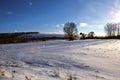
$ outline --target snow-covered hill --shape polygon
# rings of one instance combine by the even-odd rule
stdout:
[[[71,41],[59,40],[57,41],[35,42],[31,43],[27,43],[7,44],[0,44],[0,80],[49,80],[70,80],[67,78],[71,78],[72,75],[72,80],[120,80],[120,41],[118,40],[83,40]]]

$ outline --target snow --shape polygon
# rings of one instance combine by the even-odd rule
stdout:
[[[49,80],[67,80],[69,77],[69,75],[72,75],[73,78],[77,78],[72,80],[120,80],[120,52],[120,40],[100,40],[102,39],[96,40],[97,39],[93,40],[77,40],[73,41],[59,40],[54,41],[36,42],[25,43],[7,44],[0,44],[0,80]],[[60,76],[56,76],[57,73]],[[4,75],[1,74],[4,73]]]

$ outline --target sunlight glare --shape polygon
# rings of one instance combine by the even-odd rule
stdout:
[[[119,21],[120,23],[120,11],[117,12],[113,14],[115,15],[112,16],[114,16],[113,21],[118,23]]]

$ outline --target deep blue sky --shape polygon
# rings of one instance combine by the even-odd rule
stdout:
[[[0,0],[0,32],[9,32],[31,31],[35,31],[49,33],[62,33],[63,25],[64,23],[69,22],[75,22],[78,28],[79,32],[85,32],[94,31],[98,34],[100,34],[104,32],[104,29],[103,31],[104,25],[108,22],[113,21],[113,16],[115,13],[116,12],[118,13],[120,11],[117,11],[119,8],[119,0]]]

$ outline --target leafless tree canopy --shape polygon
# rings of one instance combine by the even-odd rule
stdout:
[[[66,36],[71,40],[76,39],[74,38],[78,35],[77,34],[78,31],[75,23],[72,22],[68,23],[70,22],[66,23],[65,22],[63,30]]]
[[[116,25],[117,29],[117,36],[120,36],[120,23],[119,23]]]
[[[104,28],[105,31],[107,36],[109,37],[118,36],[120,35],[120,23],[107,23]]]

